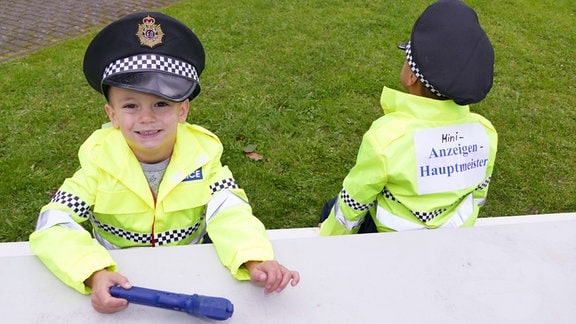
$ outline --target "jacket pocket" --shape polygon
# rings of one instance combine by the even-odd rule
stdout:
[[[165,198],[162,202],[162,205],[165,212],[172,212],[200,208],[205,206],[211,198],[210,190],[208,184],[204,181],[197,182],[193,181],[188,182],[183,182],[173,189]]]

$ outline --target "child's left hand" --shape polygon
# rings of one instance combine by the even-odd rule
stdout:
[[[290,281],[292,286],[296,286],[300,279],[299,273],[296,271],[291,271],[274,260],[260,262],[258,261],[251,261],[244,263],[250,274],[251,283],[264,287],[264,292],[268,294],[275,291],[280,293],[287,285]]]

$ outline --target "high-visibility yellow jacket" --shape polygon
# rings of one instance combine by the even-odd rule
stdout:
[[[379,232],[412,230],[430,228],[472,226],[486,197],[497,151],[497,131],[487,119],[469,111],[469,106],[459,106],[451,100],[436,100],[396,91],[385,87],[382,92],[381,103],[385,115],[375,121],[364,135],[355,164],[343,181],[343,187],[329,216],[321,225],[320,235],[355,234],[369,211]]]
[[[106,249],[140,246],[158,246],[192,244],[200,242],[207,230],[222,262],[237,279],[248,280],[250,275],[242,265],[249,260],[260,261],[273,259],[273,251],[262,223],[254,216],[244,191],[238,187],[229,169],[221,164],[222,144],[216,136],[203,128],[188,124],[179,124],[173,153],[159,187],[157,198],[152,192],[140,165],[117,128],[105,128],[95,131],[81,147],[78,154],[81,167],[71,178],[66,179],[49,203],[41,209],[36,230],[30,237],[30,248],[54,274],[65,283],[83,293],[90,293],[90,289],[82,283],[94,272],[104,268],[116,271],[116,265]],[[79,223],[90,220],[96,241]]]

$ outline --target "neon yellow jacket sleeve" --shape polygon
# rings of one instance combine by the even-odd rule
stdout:
[[[214,193],[209,204],[207,214],[210,214],[210,205],[215,204],[219,207],[211,218],[207,220],[207,232],[212,240],[221,261],[230,271],[233,276],[240,280],[250,280],[249,273],[242,265],[248,261],[259,261],[274,260],[274,255],[272,245],[268,239],[264,226],[259,219],[253,216],[252,210],[244,190],[237,187]],[[225,179],[234,179],[227,166],[221,166],[219,158],[214,158],[211,166],[205,169],[216,171],[211,177],[210,183],[218,183]]]
[[[75,230],[57,225],[49,228],[37,231],[31,234],[29,243],[32,251],[56,277],[69,286],[83,294],[89,294],[92,290],[84,285],[84,281],[90,277],[93,272],[106,268],[111,271],[116,271],[117,267],[106,249],[92,239],[90,234],[86,231],[82,230]]]

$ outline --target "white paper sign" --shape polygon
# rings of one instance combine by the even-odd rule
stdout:
[[[418,194],[424,194],[442,192],[463,189],[480,183],[485,178],[489,155],[489,143],[485,128],[480,124],[462,124],[451,126],[418,130],[414,133],[414,144],[416,160],[416,172],[418,183]]]

